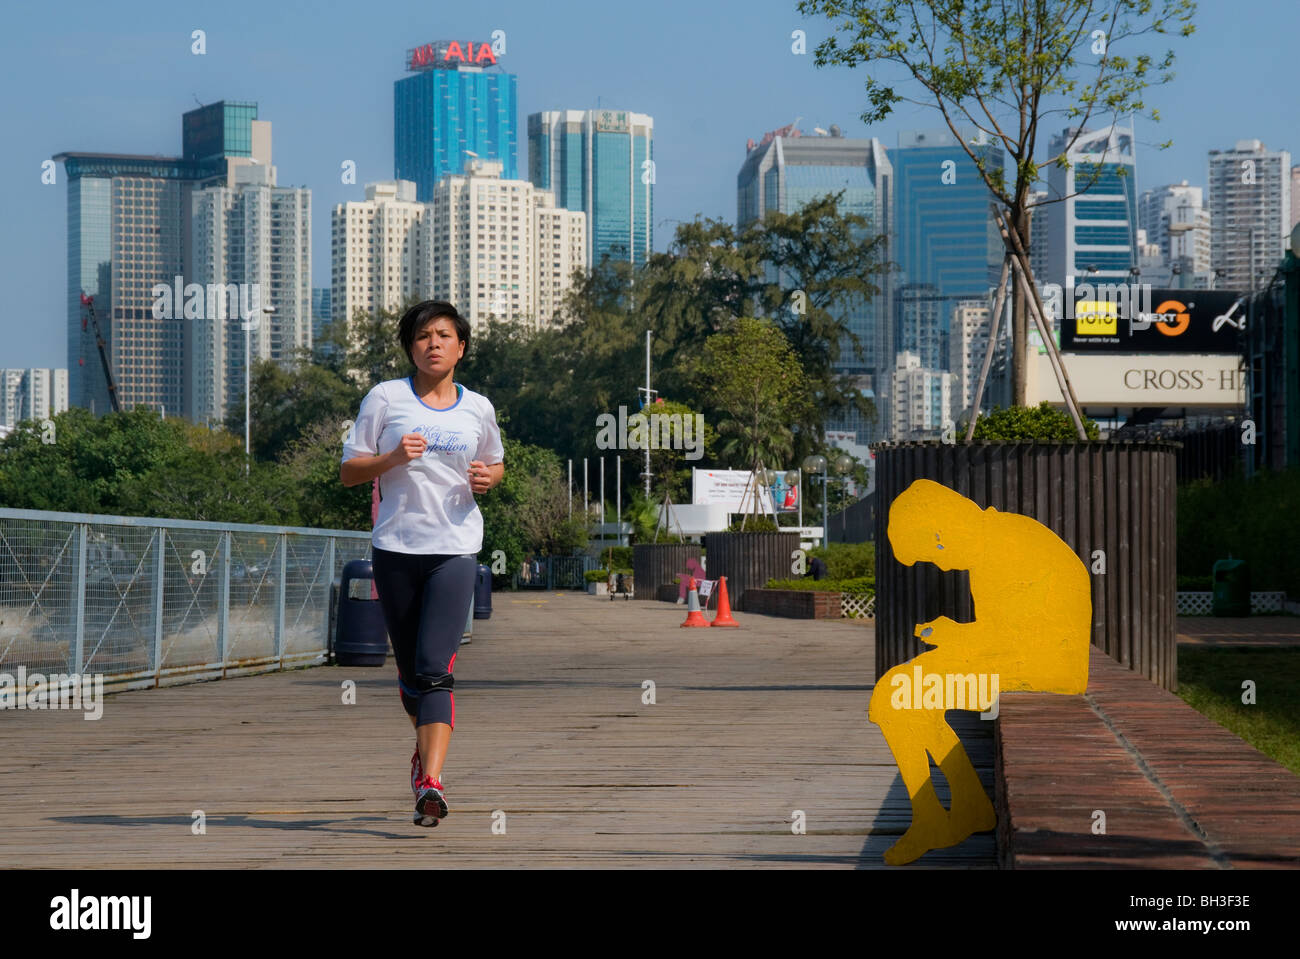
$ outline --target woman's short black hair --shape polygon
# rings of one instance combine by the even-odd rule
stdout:
[[[399,338],[402,346],[413,366],[412,348],[416,335],[428,322],[444,317],[451,319],[454,324],[459,341],[464,344],[467,354],[471,337],[471,326],[468,320],[461,316],[455,307],[450,302],[437,300],[427,300],[410,307],[402,316],[399,327]]]

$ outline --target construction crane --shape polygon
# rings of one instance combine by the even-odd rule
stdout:
[[[82,323],[83,335],[87,330],[87,318],[92,324],[99,354],[103,368],[111,405],[114,412],[120,412],[121,408],[107,353],[107,345],[102,335],[96,314],[93,308],[93,297],[89,296],[82,292],[80,298],[83,309]],[[84,356],[80,362],[84,365]]]

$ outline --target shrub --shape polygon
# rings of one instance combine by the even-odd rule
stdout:
[[[606,581],[608,577],[608,570],[604,569],[597,569],[584,572],[584,579],[586,583],[601,582]]]
[[[1071,418],[1066,411],[1056,409],[1044,400],[1037,408],[1020,407],[998,408],[977,420],[973,438],[977,440],[1005,441],[1078,442],[1078,436]],[[1089,439],[1099,439],[1099,429],[1094,421],[1084,417],[1084,428]]]
[[[808,555],[809,560],[815,557],[821,558],[826,564],[828,572],[828,578],[837,580],[864,577],[874,578],[876,566],[875,545],[873,541],[862,543],[834,543],[811,550]]]
[[[781,531],[769,517],[758,517],[750,516],[742,520],[738,519],[729,525],[726,532],[777,532]],[[743,520],[745,528],[740,528]]]
[[[827,579],[818,581],[811,578],[789,579],[772,579],[767,582],[765,588],[794,590],[875,594],[875,577],[871,576],[835,580]]]

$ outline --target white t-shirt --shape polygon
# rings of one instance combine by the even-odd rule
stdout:
[[[416,432],[425,438],[427,445],[423,456],[388,470],[379,477],[381,500],[371,542],[377,548],[402,553],[462,555],[478,553],[482,549],[483,519],[469,485],[468,471],[472,459],[490,465],[503,462],[503,446],[494,408],[485,396],[456,384],[460,395],[452,406],[439,410],[425,404],[416,393],[411,377],[380,382],[364,398],[357,419],[345,440],[342,460],[386,454],[398,446],[403,435]]]

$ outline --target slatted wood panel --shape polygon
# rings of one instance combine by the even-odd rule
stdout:
[[[928,562],[906,567],[894,560],[887,538],[888,505],[916,479],[927,477],[966,496],[979,505],[1030,516],[1056,532],[1091,570],[1093,550],[1105,551],[1106,574],[1093,574],[1093,643],[1118,661],[1168,689],[1176,689],[1175,566],[1175,445],[1163,443],[995,444],[948,445],[937,443],[876,444],[878,510],[876,514],[877,578],[877,669],[884,671],[919,654],[922,644],[912,635],[915,625],[943,614],[963,623],[975,619],[965,571],[943,572]]]
[[[455,664],[457,724],[444,777],[452,812],[435,830],[412,826],[408,768],[414,735],[398,701],[394,670],[326,667],[116,695],[96,723],[70,712],[13,711],[0,715],[0,867],[354,868],[633,868],[885,868],[881,856],[910,823],[910,805],[887,744],[865,715],[873,680],[872,629],[857,622],[803,621],[737,613],[740,629],[681,629],[682,607],[550,592],[496,593],[492,618],[475,622],[473,644],[462,647]],[[993,868],[994,836],[987,832],[905,868]],[[992,794],[992,724],[966,714],[954,724]],[[342,705],[341,682],[356,681],[357,705]],[[207,835],[191,834],[191,813],[207,813]],[[806,813],[807,834],[793,834],[790,819],[797,808]],[[656,682],[656,704],[642,704],[644,680]],[[506,834],[492,834],[493,811],[505,812]]]
[[[685,572],[688,558],[700,560],[702,553],[700,547],[695,544],[639,544],[633,546],[633,579],[638,586],[632,599],[657,600],[659,587],[674,585],[674,577]]]
[[[800,547],[799,533],[742,533],[710,533],[704,537],[708,558],[707,572],[710,579],[726,576],[729,600],[734,610],[744,610],[745,589],[764,587],[770,578],[791,578],[794,551]]]

